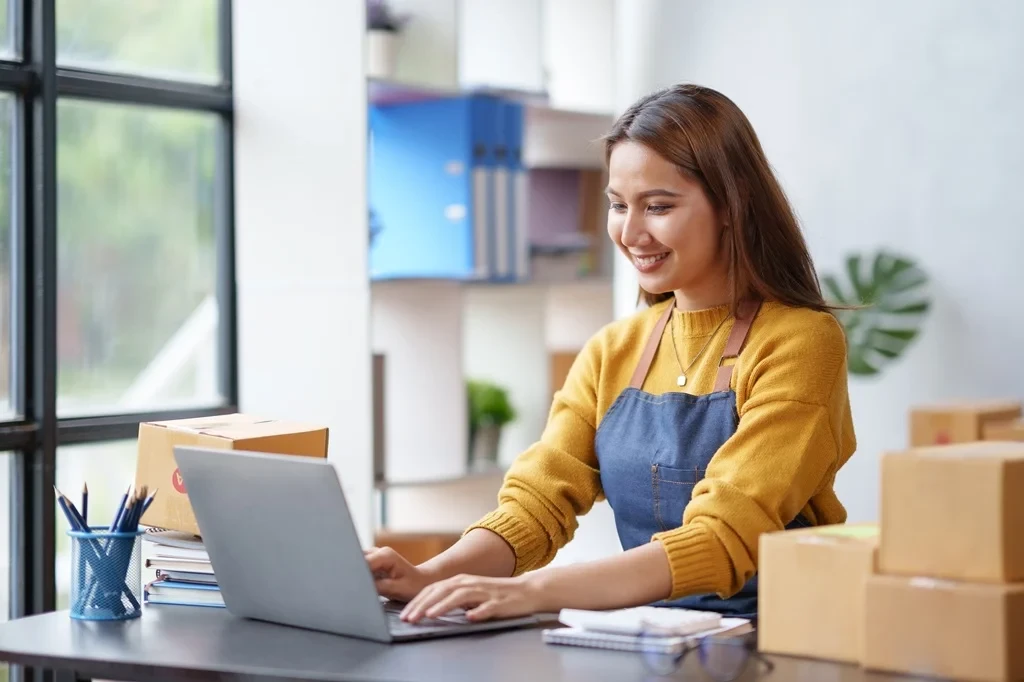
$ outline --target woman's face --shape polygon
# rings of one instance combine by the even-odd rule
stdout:
[[[683,176],[673,164],[642,144],[626,141],[614,146],[609,159],[609,185],[607,190],[609,201],[608,234],[636,269],[640,286],[652,294],[676,292],[680,306],[695,308],[721,304],[728,299],[728,265],[722,246],[723,224],[699,183]]]

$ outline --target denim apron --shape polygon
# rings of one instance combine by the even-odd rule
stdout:
[[[675,305],[668,305],[652,331],[628,387],[619,394],[602,421],[595,436],[595,446],[604,494],[613,510],[618,535],[624,551],[649,543],[655,533],[679,527],[695,484],[701,480],[709,463],[718,450],[737,429],[738,421],[735,392],[731,388],[732,365],[724,362],[738,357],[760,306],[759,302],[744,301],[740,306],[721,358],[713,393],[696,396],[679,392],[654,395],[641,390]],[[757,578],[755,574],[734,596],[723,599],[714,594],[693,595],[659,605],[715,611],[732,616],[755,618],[757,610]],[[798,517],[788,528],[808,525]]]

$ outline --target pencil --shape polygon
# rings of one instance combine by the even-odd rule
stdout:
[[[78,530],[89,532],[89,528],[83,519],[72,501],[54,486],[54,490],[58,497],[65,507],[70,515],[74,517],[75,521],[79,527]]]
[[[108,528],[108,532],[115,532],[127,501],[128,495],[131,489],[130,485],[124,494],[123,494],[115,513],[113,520]]]
[[[89,494],[87,484],[86,482],[83,482],[83,486],[81,502],[81,514],[83,519],[88,527],[88,498]]]

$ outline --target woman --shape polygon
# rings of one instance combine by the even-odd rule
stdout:
[[[682,84],[647,96],[625,111],[606,138],[608,235],[636,269],[646,309],[600,330],[580,353],[554,400],[542,438],[518,458],[506,475],[497,509],[478,522],[448,551],[416,567],[388,548],[367,551],[381,595],[408,602],[402,617],[413,622],[464,607],[470,620],[556,611],[562,608],[612,609],[658,602],[756,618],[758,537],[767,531],[845,522],[846,512],[833,490],[836,473],[856,449],[848,397],[845,335],[822,298],[813,264],[794,215],[747,119],[728,97],[706,88]],[[588,563],[542,569],[572,536],[578,520],[602,496],[610,502],[624,553]]]

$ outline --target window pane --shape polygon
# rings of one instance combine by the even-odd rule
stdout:
[[[137,439],[60,447],[57,451],[56,485],[59,490],[71,499],[81,512],[81,495],[83,483],[87,483],[89,490],[88,521],[92,525],[109,525],[122,495],[133,482],[136,465]],[[68,608],[70,592],[71,568],[71,555],[70,540],[67,535],[69,528],[66,518],[60,508],[55,506],[56,528],[56,547],[55,578],[58,610]]]
[[[16,12],[19,4],[16,0],[0,0],[0,58],[10,59],[15,56],[15,47],[14,32],[17,25],[17,19],[14,13]],[[4,679],[3,673],[0,673],[0,680]]]
[[[218,59],[218,0],[56,0],[57,42],[57,59],[59,65],[206,82],[220,82]]]
[[[0,490],[3,494],[0,498],[0,622],[6,621],[9,617],[10,611],[10,563],[13,552],[11,546],[12,535],[10,511],[12,492],[11,487],[13,478],[11,469],[13,465],[13,456],[7,452],[0,452]],[[4,665],[0,662],[0,680],[5,679]]]
[[[0,94],[0,418],[11,417],[14,411],[11,396],[13,359],[12,354],[13,339],[12,328],[14,294],[12,274],[12,241],[15,223],[12,199],[12,148],[14,131],[13,124],[15,105],[14,97],[8,94]]]
[[[216,135],[219,122],[217,115],[64,99],[58,105],[58,409],[61,415],[220,404],[217,366],[218,312],[215,291],[217,261],[214,228]]]

